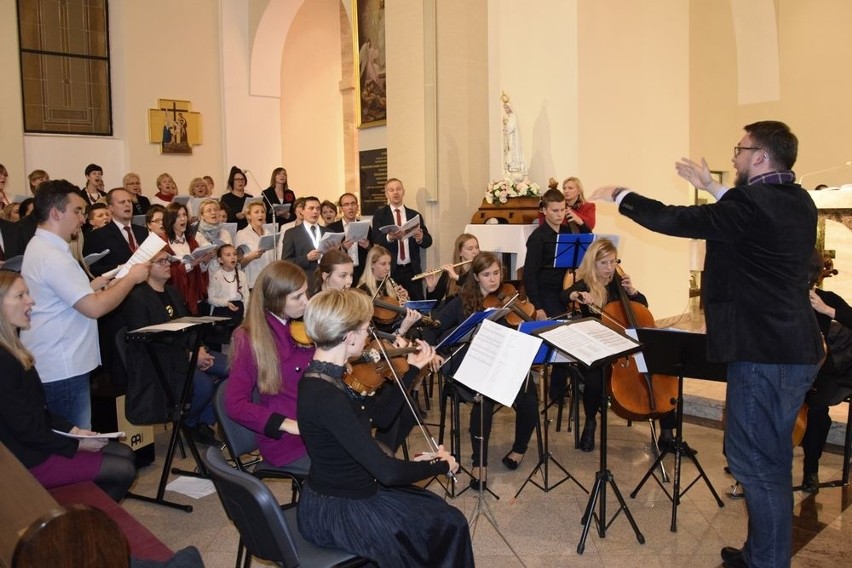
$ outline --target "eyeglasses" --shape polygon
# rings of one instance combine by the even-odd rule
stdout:
[[[156,264],[162,266],[166,266],[170,265],[171,260],[167,257],[165,257],[159,259],[152,262],[152,264]]]
[[[233,180],[235,182],[239,181],[244,182],[246,182],[246,178],[240,177],[234,177]]]
[[[736,146],[735,145],[733,154],[735,158],[736,157],[740,154],[741,151],[746,150],[760,150],[763,148],[756,147],[752,147]]]

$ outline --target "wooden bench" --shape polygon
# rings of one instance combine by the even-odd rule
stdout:
[[[0,520],[0,566],[21,567],[37,566],[72,567],[87,565],[89,560],[97,557],[99,565],[128,566],[130,557],[148,560],[165,561],[173,556],[172,552],[142,525],[90,481],[57,488],[48,492],[12,454],[4,445],[0,444]]]

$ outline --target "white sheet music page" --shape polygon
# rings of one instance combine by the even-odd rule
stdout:
[[[133,265],[148,262],[161,250],[168,244],[154,233],[149,233],[145,240],[141,243],[128,261],[117,270],[116,279],[125,277]]]
[[[589,366],[598,361],[619,353],[631,350],[636,347],[636,343],[603,325],[598,320],[589,319],[552,329],[540,334],[540,336],[575,358]]]
[[[533,360],[541,344],[541,339],[506,327],[486,319],[482,323],[478,331],[474,337],[454,378],[470,388],[506,406],[512,405],[523,382],[526,378]]]

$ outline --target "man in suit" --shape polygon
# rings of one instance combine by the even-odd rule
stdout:
[[[23,254],[25,246],[20,228],[18,224],[0,219],[0,269],[6,260]]]
[[[314,196],[304,197],[303,222],[287,230],[284,234],[282,241],[281,259],[290,261],[301,267],[307,274],[309,282],[318,265],[318,262],[322,255],[318,249],[321,236],[326,232],[325,228],[320,226],[318,222],[320,215],[320,200]]]
[[[797,138],[783,122],[767,121],[745,125],[745,134],[734,148],[735,187],[729,189],[713,179],[705,161],[700,164],[686,159],[677,164],[678,173],[696,187],[712,192],[718,202],[699,206],[667,206],[622,187],[597,189],[593,199],[616,201],[620,213],[658,233],[707,240],[703,297],[705,307],[709,360],[727,363],[727,425],[725,435],[726,456],[733,476],[743,485],[749,517],[749,529],[743,549],[722,548],[724,566],[790,566],[792,529],[792,431],[796,416],[816,374],[823,350],[817,322],[810,304],[808,292],[808,268],[816,238],[817,210],[809,195],[796,183],[792,168],[797,156]]]
[[[99,253],[109,248],[109,252],[105,257],[94,263],[90,267],[93,274],[97,276],[109,271],[126,262],[137,248],[148,237],[148,232],[145,228],[132,224],[133,210],[132,194],[123,188],[117,188],[110,191],[107,196],[107,204],[113,220],[103,227],[90,232],[85,236],[84,249],[84,254]]]
[[[372,228],[373,242],[387,248],[391,253],[392,264],[391,275],[397,283],[408,291],[411,300],[424,300],[424,293],[421,281],[412,282],[412,277],[421,272],[420,249],[432,246],[432,239],[421,215],[420,226],[409,236],[403,237],[401,232],[385,234],[379,230],[382,226],[394,225],[401,226],[420,213],[403,205],[405,190],[401,180],[391,177],[385,184],[385,193],[388,200],[388,205],[379,209],[373,217]]]
[[[338,204],[342,212],[342,216],[340,220],[330,223],[326,228],[327,232],[338,233],[345,233],[347,226],[351,223],[358,221],[359,205],[358,198],[352,193],[346,192],[338,199]],[[344,240],[342,244],[342,248],[353,260],[354,269],[353,276],[353,285],[356,285],[364,270],[367,253],[372,244],[369,232],[367,238],[359,241]]]

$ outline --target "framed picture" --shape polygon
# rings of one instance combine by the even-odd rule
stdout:
[[[201,115],[197,112],[192,112],[191,101],[166,99],[158,99],[158,108],[148,110],[149,142],[159,145],[163,154],[192,154],[192,146],[201,144]]]
[[[385,38],[385,0],[353,0],[353,30],[356,82],[358,92],[356,97],[360,128],[385,125],[387,116]]]

